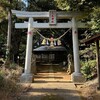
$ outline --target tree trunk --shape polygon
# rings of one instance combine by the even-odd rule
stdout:
[[[8,10],[8,26],[7,39],[7,44],[6,57],[6,62],[10,62],[10,55],[11,43],[11,29],[12,19],[11,21],[12,15],[10,7]],[[9,0],[10,5],[12,2],[12,0]]]

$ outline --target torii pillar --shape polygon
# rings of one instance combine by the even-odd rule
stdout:
[[[33,30],[32,32],[33,28],[33,18],[29,18],[28,27],[27,40],[26,54],[25,65],[24,72],[21,77],[20,80],[20,81],[26,83],[24,82],[29,83],[33,81],[33,74],[31,72],[31,65],[32,51],[32,44],[33,34]]]
[[[73,45],[73,49],[74,63],[74,73],[72,73],[72,81],[76,84],[80,84],[86,81],[85,80],[85,79],[80,71],[80,66],[79,53],[79,48],[78,35],[77,22],[76,18],[74,16],[72,19],[72,33]]]

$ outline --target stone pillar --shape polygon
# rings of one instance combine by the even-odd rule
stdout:
[[[75,18],[73,16],[72,21],[72,33],[73,45],[73,49],[74,63],[74,73],[72,73],[72,79],[75,84],[79,84],[85,81],[85,79],[81,73],[80,70],[80,66],[79,53],[79,49],[78,36],[77,23]]]
[[[28,27],[27,40],[26,53],[25,63],[25,67],[24,72],[21,77],[21,82],[25,82],[23,83],[27,82],[25,83],[31,83],[33,80],[33,76],[31,72],[31,65],[32,51],[32,44],[33,34],[32,30],[33,22],[33,18],[29,18]]]

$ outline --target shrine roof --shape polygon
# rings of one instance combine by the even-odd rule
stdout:
[[[61,46],[53,46],[55,47],[47,46],[43,46],[39,47],[33,50],[33,52],[42,52],[55,51],[60,51],[64,52],[65,51],[66,53],[67,49],[65,47]]]

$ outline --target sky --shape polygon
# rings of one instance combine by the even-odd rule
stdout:
[[[21,0],[26,4],[26,8],[28,5],[28,4],[27,0]]]

